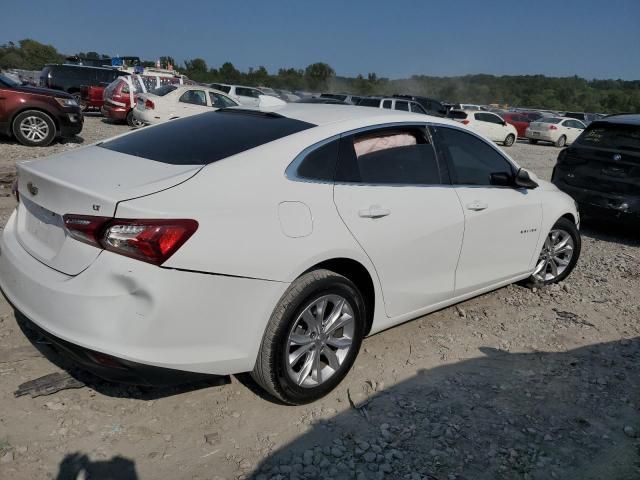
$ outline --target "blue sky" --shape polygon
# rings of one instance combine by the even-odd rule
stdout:
[[[154,1],[62,1],[53,6],[50,1],[11,0],[2,5],[0,43],[29,37],[55,46],[66,54],[91,50],[114,55],[136,55],[148,60],[167,54],[179,61],[197,57],[204,58],[209,66],[217,67],[227,60],[242,70],[263,65],[272,73],[279,67],[301,68],[316,61],[326,61],[341,75],[375,72],[380,76],[400,78],[415,74],[438,75],[461,75],[470,73],[513,74],[577,75],[588,78],[640,79],[640,0],[542,0],[336,1],[216,1],[194,0],[186,2],[158,0]]]

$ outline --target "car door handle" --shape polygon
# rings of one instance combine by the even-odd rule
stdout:
[[[370,209],[360,210],[358,213],[359,216],[365,218],[379,218],[390,215],[391,211],[389,209],[385,209],[379,206],[375,205],[370,207],[368,208]]]
[[[467,210],[479,211],[484,210],[488,208],[488,204],[483,202],[478,201],[474,201],[466,205]]]

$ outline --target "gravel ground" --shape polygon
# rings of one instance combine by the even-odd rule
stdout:
[[[35,398],[13,396],[19,384],[65,368],[62,359],[42,345],[36,351],[20,330],[9,304],[0,299],[0,478],[15,479],[258,479],[543,479],[640,479],[640,321],[640,236],[610,225],[586,225],[583,229],[583,252],[576,270],[562,285],[532,290],[512,285],[367,338],[353,370],[339,387],[322,401],[302,407],[284,407],[263,399],[246,376],[233,377],[228,384],[206,388],[147,390],[108,384],[90,376],[75,372],[88,386]],[[555,147],[520,143],[506,151],[544,179],[550,176],[558,151]],[[0,170],[9,181],[16,160],[42,156],[79,145],[74,142],[36,149],[0,142]],[[88,117],[82,134],[85,144],[125,131],[128,127],[105,124],[100,118]],[[4,223],[15,204],[6,191],[0,198],[0,222]]]

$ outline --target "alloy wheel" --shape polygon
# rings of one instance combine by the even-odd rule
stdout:
[[[569,232],[559,229],[552,229],[546,238],[535,269],[533,276],[536,280],[543,282],[548,282],[552,281],[558,277],[566,270],[570,263],[573,256],[575,246],[574,241]]]
[[[306,388],[316,387],[327,381],[340,369],[352,347],[355,330],[355,321],[352,307],[344,297],[334,294],[321,296],[314,300],[303,310],[294,323],[287,340],[286,355],[287,374],[296,385]]]
[[[19,127],[20,131],[24,137],[30,141],[38,143],[44,141],[49,135],[50,128],[45,120],[37,116],[28,116],[21,121]]]

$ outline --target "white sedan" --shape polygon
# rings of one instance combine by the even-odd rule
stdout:
[[[517,130],[512,124],[508,123],[501,117],[494,113],[485,111],[467,110],[451,110],[447,116],[465,125],[469,128],[478,132],[495,142],[501,142],[505,146],[512,146],[515,142],[518,135]]]
[[[573,143],[586,127],[584,123],[579,120],[571,118],[555,117],[545,117],[531,123],[526,129],[525,134],[531,144],[535,144],[539,141],[551,142],[558,147],[563,147],[567,144]]]
[[[135,119],[145,124],[154,124],[198,114],[208,111],[237,106],[240,104],[222,92],[211,88],[194,85],[182,86],[169,84],[159,87],[151,92],[138,95],[133,115]]]
[[[269,394],[292,405],[313,401],[330,392],[350,370],[365,336],[525,278],[538,285],[562,281],[574,269],[580,253],[579,217],[572,198],[521,168],[490,141],[450,120],[391,110],[311,104],[290,104],[269,110],[224,109],[134,131],[94,145],[19,164],[18,205],[0,235],[0,287],[26,325],[37,330],[75,360],[104,378],[141,384],[166,384],[173,380],[249,372]]]

